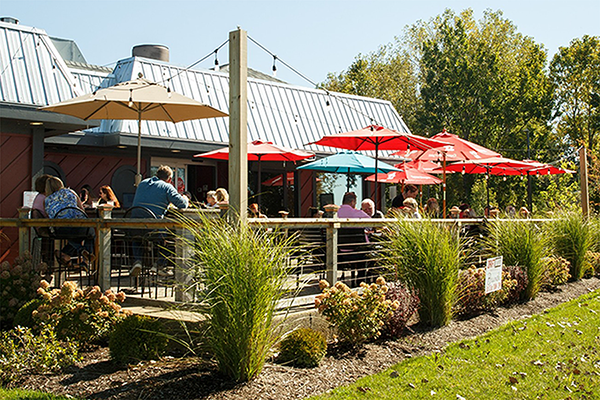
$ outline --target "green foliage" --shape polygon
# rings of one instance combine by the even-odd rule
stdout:
[[[433,352],[429,355],[407,359],[380,373],[362,378],[350,385],[341,387],[310,399],[375,399],[382,400],[405,399],[458,399],[462,398],[486,400],[505,399],[535,399],[562,400],[567,398],[578,399],[597,399],[599,379],[597,372],[598,348],[598,327],[600,323],[600,291],[596,291],[527,319],[514,321],[479,337],[450,344],[439,352]]]
[[[122,309],[116,302],[123,302],[125,298],[124,293],[113,294],[109,289],[103,294],[98,286],[89,287],[84,290],[78,289],[76,283],[70,281],[64,282],[60,289],[50,289],[47,281],[42,281],[38,292],[44,301],[33,313],[34,320],[53,328],[60,339],[72,339],[83,346],[99,340],[106,340],[117,322],[131,313]]]
[[[17,327],[12,330],[0,333],[0,385],[5,385],[25,375],[33,373],[44,373],[58,371],[78,361],[78,353],[76,344],[69,342],[62,342],[57,339],[56,335],[52,329],[43,329],[39,335],[34,335],[30,328]]]
[[[0,388],[0,398],[4,400],[76,400],[78,399],[71,396],[61,396],[43,392],[38,391],[15,389],[6,389]]]
[[[36,322],[33,317],[33,313],[44,301],[40,299],[33,299],[28,302],[20,308],[15,316],[14,321],[14,325],[24,327],[33,328],[36,326]]]
[[[586,256],[588,263],[589,267],[588,271],[591,276],[600,276],[600,252],[594,252],[588,251],[587,255]]]
[[[456,233],[430,220],[399,220],[389,227],[388,240],[382,243],[381,261],[385,265],[391,265],[398,279],[409,287],[417,292],[420,300],[419,316],[422,323],[433,326],[444,326],[451,320],[453,306],[456,300],[456,284],[461,263],[462,245]]]
[[[168,341],[167,337],[162,333],[163,329],[162,324],[159,320],[145,316],[133,315],[119,321],[110,335],[109,346],[111,359],[122,364],[134,363],[143,360],[147,360],[159,358],[163,354],[167,347]]]
[[[582,217],[580,213],[570,213],[562,218],[553,221],[549,226],[549,230],[555,255],[562,257],[569,261],[570,265],[570,274],[572,280],[578,280],[582,278],[586,269],[586,254],[592,245],[592,230],[589,222]]]
[[[386,295],[386,299],[390,301],[397,306],[390,317],[386,320],[384,328],[384,335],[391,337],[399,337],[406,328],[409,321],[417,311],[420,303],[419,298],[416,292],[407,288],[406,286],[399,282],[392,282],[387,284],[388,288]]]
[[[585,35],[581,38],[573,39],[568,47],[560,47],[558,52],[554,57],[550,65],[550,76],[556,87],[555,95],[556,99],[556,111],[560,117],[557,128],[564,138],[570,141],[573,146],[585,145],[589,149],[598,149],[600,143],[598,139],[600,123],[600,37]]]
[[[276,360],[281,363],[288,363],[297,367],[307,367],[305,368],[317,367],[325,355],[327,350],[327,343],[324,335],[320,332],[307,328],[301,328],[295,330],[283,338],[279,345],[279,354]]]
[[[485,242],[486,246],[495,255],[502,256],[505,265],[516,265],[521,267],[526,271],[528,279],[527,288],[522,294],[524,300],[534,299],[541,288],[544,270],[542,259],[547,254],[547,245],[546,236],[543,231],[535,223],[525,220],[491,220],[489,227],[489,234]]]
[[[18,310],[27,302],[36,297],[36,292],[42,279],[42,275],[47,272],[48,267],[44,262],[34,266],[32,256],[28,253],[21,257],[17,257],[12,266],[7,261],[0,263],[0,327],[3,329],[10,329],[13,325],[13,320]]]
[[[580,185],[576,178],[575,174],[560,174],[556,175],[541,175],[531,178],[540,189],[536,193],[533,199],[538,211],[542,212],[542,217],[547,217],[554,218],[567,212],[577,212],[580,208]],[[561,168],[576,170],[577,166],[572,162],[565,162],[560,165]]]
[[[570,266],[568,261],[561,257],[551,256],[553,257],[546,257],[542,259],[542,263],[544,266],[544,272],[542,282],[542,288],[553,288],[559,285],[565,284],[570,279]]]
[[[386,300],[385,294],[388,290],[384,278],[378,277],[377,282],[370,285],[361,282],[361,291],[354,291],[342,282],[337,281],[334,287],[330,287],[328,282],[323,280],[319,283],[323,292],[315,297],[315,305],[328,322],[336,328],[340,341],[355,345],[378,337],[385,323],[400,303]]]
[[[485,291],[485,268],[479,268],[471,267],[465,270],[461,270],[457,286],[460,288],[458,298],[456,305],[456,313],[460,315],[467,316],[474,315],[482,311],[489,310],[497,307],[508,302],[509,294],[516,289],[518,285],[517,280],[511,277],[510,272],[503,270],[502,275],[502,289],[486,294]]]
[[[224,219],[209,219],[198,213],[198,220],[179,216],[180,221],[187,229],[192,237],[187,242],[193,254],[189,259],[191,271],[196,271],[194,284],[204,289],[202,303],[207,306],[199,312],[205,312],[208,321],[207,344],[217,360],[219,370],[235,381],[246,381],[256,376],[262,369],[272,347],[278,340],[278,334],[273,323],[277,303],[286,293],[284,286],[287,275],[286,261],[294,249],[292,245],[294,238],[262,228],[253,228],[246,224],[228,224]]]

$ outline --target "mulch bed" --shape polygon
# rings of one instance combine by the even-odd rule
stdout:
[[[84,360],[64,373],[57,375],[32,375],[19,382],[18,387],[92,399],[166,399],[302,399],[355,381],[361,377],[379,372],[409,357],[421,356],[441,349],[449,343],[477,336],[506,323],[533,315],[589,292],[600,288],[600,278],[591,278],[560,286],[555,292],[541,292],[535,300],[463,320],[455,320],[445,327],[433,330],[422,329],[418,324],[411,327],[412,332],[397,340],[383,340],[365,345],[356,351],[333,346],[319,367],[311,369],[301,369],[269,363],[255,380],[242,384],[232,383],[218,374],[214,364],[197,358],[167,358],[154,362],[147,362],[120,369],[110,362],[108,349],[103,347],[83,354]]]

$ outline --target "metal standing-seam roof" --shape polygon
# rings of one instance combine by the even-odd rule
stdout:
[[[112,72],[108,68],[92,66],[83,63],[64,60],[45,31],[10,23],[0,22],[0,102],[29,104],[42,106],[59,102],[104,87],[137,78],[141,73],[146,79],[168,86],[175,91],[228,113],[229,103],[229,77],[227,72],[183,68],[160,61],[137,57],[132,57],[118,61]],[[332,148],[306,144],[316,141],[325,135],[358,129],[374,123],[402,132],[410,131],[389,101],[337,93],[328,93],[322,90],[248,77],[248,140],[267,140],[286,147],[311,150],[322,153],[336,152]],[[228,118],[216,118],[201,120],[187,121],[176,124],[159,121],[142,121],[142,137],[162,138],[179,141],[198,141],[218,147],[228,143]],[[106,134],[137,135],[137,121],[103,120],[99,128],[90,129],[90,134],[99,135]]]

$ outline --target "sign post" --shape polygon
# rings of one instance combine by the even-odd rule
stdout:
[[[485,294],[500,290],[502,289],[502,274],[503,256],[491,258],[486,260],[485,288]]]

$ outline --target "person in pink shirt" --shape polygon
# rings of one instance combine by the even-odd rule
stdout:
[[[357,203],[357,195],[353,192],[347,192],[343,197],[342,204],[338,211],[338,218],[370,218],[370,216],[363,211],[355,208]]]
[[[34,199],[32,209],[37,211],[33,212],[32,218],[48,218],[48,215],[45,210],[45,192],[46,182],[51,175],[43,174],[38,177],[35,181],[34,188],[38,193]]]

